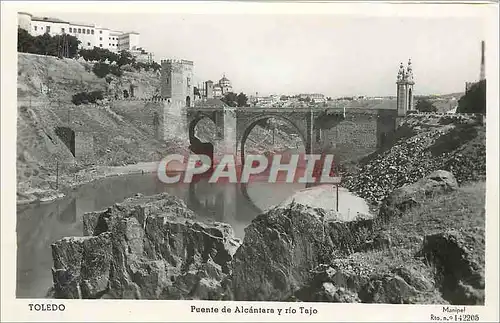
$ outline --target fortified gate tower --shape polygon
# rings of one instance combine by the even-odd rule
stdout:
[[[186,127],[186,108],[193,106],[194,96],[193,74],[194,62],[186,60],[167,59],[161,61],[161,78],[160,93],[162,98],[166,100],[163,107],[163,118],[164,130],[163,139],[167,140],[172,139],[176,139],[187,140]]]
[[[194,64],[193,61],[168,59],[168,60],[161,60],[161,96],[164,98],[169,98],[173,101],[179,101],[183,102],[185,106],[189,107],[193,102],[194,93],[193,78],[193,68]]]
[[[413,73],[411,62],[411,58],[407,64],[406,72],[402,62],[397,77],[397,104],[398,116],[402,117],[406,115],[408,111],[414,110],[414,99],[413,88],[414,84]]]

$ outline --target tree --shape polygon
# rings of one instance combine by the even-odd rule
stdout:
[[[248,98],[242,91],[237,97],[237,106],[240,107],[244,107],[248,106],[247,101],[248,103]]]
[[[418,100],[416,104],[416,110],[418,110],[420,112],[436,112],[437,110],[437,109],[432,102],[425,98],[422,98]]]
[[[18,28],[18,43],[17,48],[18,52],[22,52],[45,55],[60,57],[61,56],[72,58],[76,56],[78,50],[78,46],[80,42],[76,37],[69,35],[57,35],[53,37],[46,33],[42,35],[34,37],[25,30],[21,28]]]
[[[457,113],[479,113],[486,114],[486,80],[482,80],[472,85],[469,91],[463,96],[459,100],[458,104]]]
[[[236,107],[238,104],[238,96],[236,93],[232,92],[227,92],[221,100],[229,106],[232,107]]]
[[[126,65],[131,64],[135,61],[131,54],[127,51],[126,50],[122,50],[120,53],[117,63],[119,67]]]

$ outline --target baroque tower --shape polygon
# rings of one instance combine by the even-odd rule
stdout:
[[[409,59],[406,72],[402,62],[400,65],[399,71],[397,77],[397,104],[398,116],[405,116],[408,111],[414,110],[414,92],[413,88],[414,84],[413,72],[412,68],[411,59]]]
[[[189,107],[194,103],[193,68],[194,64],[192,61],[184,60],[177,60],[169,59],[161,61],[161,94],[162,98],[170,98],[172,102],[182,102],[184,106]]]

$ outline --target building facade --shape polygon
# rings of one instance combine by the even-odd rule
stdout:
[[[316,93],[313,93],[309,94],[300,94],[299,97],[302,100],[308,100],[313,103],[321,103],[326,102],[326,98],[325,98],[324,94]]]
[[[408,111],[414,110],[414,90],[413,90],[415,82],[414,81],[413,71],[411,62],[410,58],[406,70],[401,62],[400,67],[397,77],[397,104],[398,116],[405,116]]]
[[[88,24],[65,21],[57,18],[45,17],[36,17],[28,13],[18,12],[18,27],[27,31],[33,36],[39,36],[45,34],[52,36],[66,34],[76,37],[80,42],[80,48],[87,49],[91,49],[95,47],[106,49],[117,52],[123,50],[133,50],[139,47],[139,42],[140,34],[135,32],[129,32],[125,33],[121,31],[112,30],[93,24]]]
[[[222,95],[233,91],[231,81],[225,77],[225,75],[223,75],[223,76],[219,81],[219,86],[220,86],[222,91]]]

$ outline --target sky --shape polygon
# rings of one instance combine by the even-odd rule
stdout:
[[[411,57],[414,73],[416,94],[444,94],[464,91],[465,81],[475,81],[479,78],[481,41],[485,36],[485,24],[477,17],[426,18],[422,17],[370,17],[309,14],[305,15],[213,14],[160,14],[98,13],[30,12],[35,15],[49,16],[71,21],[93,23],[112,29],[140,32],[140,46],[154,53],[156,61],[169,58],[181,58],[194,61],[196,83],[210,79],[217,82],[224,74],[232,81],[234,91],[254,95],[312,93],[321,93],[333,97],[359,95],[384,96],[396,94],[396,78],[400,62],[406,64]]]

